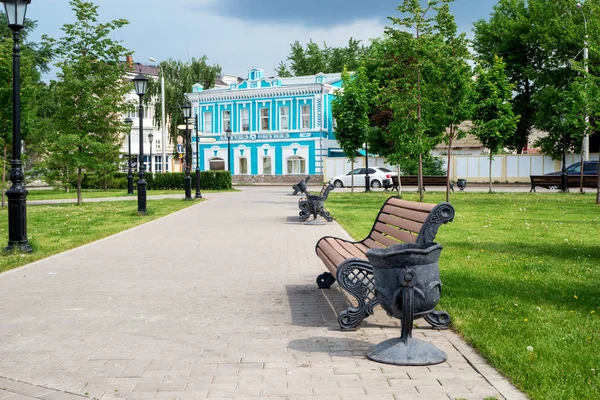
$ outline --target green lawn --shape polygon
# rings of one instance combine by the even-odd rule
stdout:
[[[137,215],[137,202],[116,202],[87,203],[81,206],[73,204],[51,205],[27,205],[27,218],[28,238],[35,252],[29,254],[6,254],[0,255],[0,272],[8,270],[97,240],[164,216],[200,202],[176,199],[165,199],[163,200],[148,200],[147,205],[148,214],[144,216]],[[7,207],[0,209],[0,236],[4,241],[2,247],[6,246],[8,240],[7,225],[8,221]]]
[[[53,190],[34,190],[30,189],[26,200],[44,200],[67,199],[77,199],[77,190],[70,190],[68,193],[63,190],[51,189]],[[121,197],[127,197],[127,189],[111,190],[106,191],[94,189],[84,189],[82,192],[83,201],[87,198]],[[147,196],[160,195],[167,195],[176,194],[184,195],[184,190],[147,190]],[[223,192],[225,191],[202,190],[202,193],[214,193]],[[195,193],[195,189],[192,189],[192,197]],[[137,191],[131,196],[132,197],[137,196]],[[225,190],[228,191],[237,191],[235,190]]]
[[[494,194],[461,192],[453,195],[451,201],[456,211],[455,220],[439,230],[436,240],[444,246],[440,267],[444,290],[440,307],[450,312],[454,328],[500,371],[533,399],[545,400],[552,399],[600,399],[600,206],[595,205],[595,194],[525,193],[508,193]],[[390,194],[380,193],[331,193],[325,206],[353,237],[360,240],[368,234],[381,205]],[[426,202],[437,203],[444,200],[443,193],[427,193]],[[418,200],[415,193],[403,196],[409,200]]]

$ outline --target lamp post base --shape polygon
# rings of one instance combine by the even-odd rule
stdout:
[[[127,182],[128,180],[128,195],[132,195],[134,194],[133,177],[132,175],[128,175]]]
[[[14,185],[6,191],[6,193],[8,200],[8,216],[9,238],[8,245],[4,248],[4,252],[10,252],[31,253],[33,250],[28,241],[27,235],[26,212],[26,198],[28,191],[21,185],[12,184]]]
[[[200,189],[200,183],[201,185],[200,176],[200,170],[198,169],[196,169],[195,174],[195,179],[196,189],[195,198],[199,199],[203,197],[202,196]]]
[[[147,199],[146,186],[147,184],[145,180],[141,174],[140,178],[137,183],[138,187],[138,214],[141,215],[146,215],[147,211]]]
[[[184,183],[185,195],[185,200],[192,200],[191,193],[191,179],[190,172],[189,168],[186,168],[185,173]]]

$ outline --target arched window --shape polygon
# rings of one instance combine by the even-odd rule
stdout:
[[[296,156],[292,156],[287,158],[287,173],[290,174],[305,174],[306,168],[306,163],[304,158],[302,157]]]
[[[214,158],[210,160],[209,161],[209,166],[211,171],[220,171],[225,170],[225,161],[221,158]]]

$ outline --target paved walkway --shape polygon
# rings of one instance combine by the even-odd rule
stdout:
[[[315,278],[324,268],[314,253],[315,242],[323,235],[347,236],[339,225],[309,226],[289,221],[288,217],[297,215],[297,199],[289,195],[289,188],[265,187],[243,187],[241,193],[207,194],[207,201],[145,225],[0,275],[0,399],[76,400],[85,396],[98,399],[240,399],[341,400],[482,399],[487,396],[510,399],[526,399],[450,331],[439,332],[426,328],[415,330],[412,334],[436,344],[448,354],[448,362],[432,367],[402,367],[373,363],[364,357],[370,346],[399,335],[398,321],[391,319],[380,309],[355,332],[340,332],[335,314],[347,307],[347,301],[336,285],[324,292],[316,288]]]

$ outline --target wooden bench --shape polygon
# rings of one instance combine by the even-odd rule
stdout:
[[[292,195],[296,195],[298,192],[305,193],[306,193],[307,188],[307,184],[310,179],[310,176],[307,176],[307,177],[296,184],[295,183],[292,187],[294,191]]]
[[[357,306],[351,306],[339,314],[338,323],[343,330],[356,328],[362,320],[373,313],[373,308],[379,303],[374,293],[373,270],[365,255],[368,249],[386,247],[400,243],[424,243],[433,242],[440,226],[454,219],[454,208],[448,203],[430,204],[402,200],[397,197],[390,197],[383,205],[368,236],[359,242],[353,242],[330,236],[323,237],[316,243],[316,253],[323,262],[329,271],[317,276],[317,283],[320,289],[329,288],[337,280],[340,286],[357,300]],[[444,311],[434,311],[424,318],[435,327],[446,327],[450,321],[448,313]]]
[[[313,195],[306,191],[306,197],[299,198],[298,205],[300,210],[299,215],[300,222],[305,222],[308,218],[313,213],[315,221],[318,215],[320,215],[330,223],[333,219],[328,211],[326,211],[323,206],[325,200],[327,200],[329,194],[335,187],[330,183],[325,183],[318,195]]]
[[[424,188],[427,186],[446,186],[446,176],[423,176],[423,182]],[[400,177],[403,185],[410,186],[418,186],[418,176],[412,175],[404,175]],[[391,188],[393,190],[398,190],[400,182],[397,176],[392,176],[392,183],[384,186],[386,190]],[[450,187],[453,192],[454,190],[454,183],[450,181]]]
[[[550,188],[556,188],[561,189],[561,175],[530,175],[531,185],[530,192],[536,192],[536,186],[540,186]],[[598,180],[598,175],[583,175],[583,186],[590,188],[597,188]],[[567,175],[567,187],[569,188],[580,187],[580,175]]]

